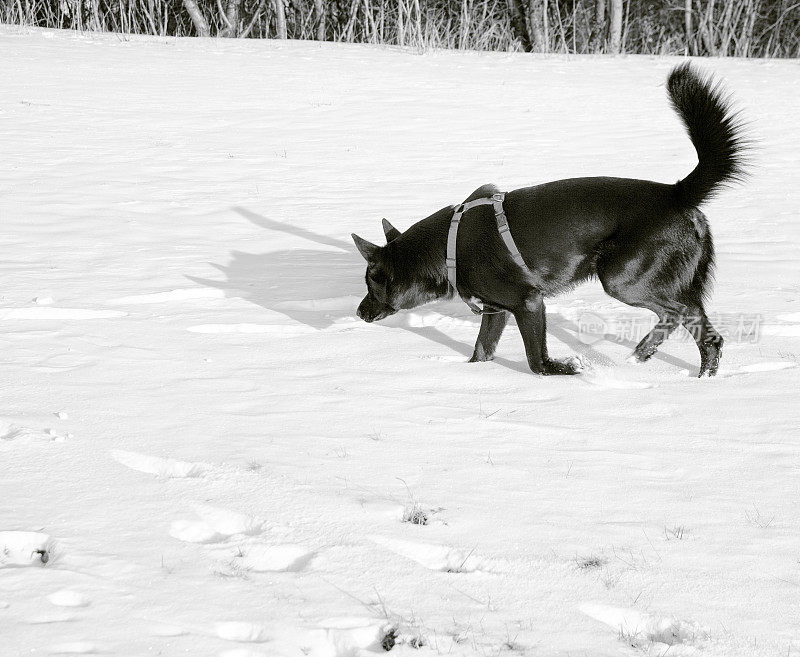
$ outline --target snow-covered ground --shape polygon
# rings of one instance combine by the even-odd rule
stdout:
[[[0,27],[0,272],[0,386],[0,656],[68,654],[346,657],[383,652],[411,655],[519,655],[590,657],[637,654],[778,657],[800,656],[800,331],[798,145],[799,62],[706,60],[699,66],[726,79],[759,142],[750,183],[727,191],[706,208],[718,244],[718,281],[710,309],[728,336],[719,378],[697,380],[698,352],[685,333],[670,340],[649,364],[633,367],[624,358],[652,321],[650,315],[617,304],[593,282],[549,303],[550,351],[558,356],[579,353],[591,367],[580,377],[542,378],[529,374],[517,329],[509,326],[493,363],[467,364],[479,323],[461,302],[430,306],[369,326],[354,316],[363,291],[363,262],[348,238],[351,230],[379,242],[381,216],[402,228],[491,180],[506,189],[577,175],[615,175],[673,181],[695,165],[691,142],[668,106],[663,83],[675,60],[645,57],[597,58],[430,52],[329,44],[156,39],[29,30]]]

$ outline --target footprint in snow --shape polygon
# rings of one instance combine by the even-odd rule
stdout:
[[[264,527],[265,521],[248,515],[222,508],[201,504],[197,504],[192,507],[198,519],[184,519],[173,521],[169,532],[172,537],[185,542],[196,543],[212,543],[221,541],[235,535],[254,535],[260,533]]]
[[[22,442],[39,441],[43,440],[51,442],[62,442],[73,435],[70,434],[62,435],[51,429],[42,430],[40,429],[33,429],[17,425],[7,420],[0,419],[0,445],[4,442],[10,443],[13,441]]]
[[[380,645],[392,626],[384,621],[377,621],[373,618],[342,617],[329,619],[320,623],[320,628],[309,632],[302,638],[302,652],[311,657],[348,657],[361,654],[365,651],[382,653],[386,650]]]
[[[235,564],[245,570],[253,572],[298,572],[304,569],[314,557],[315,553],[300,545],[286,544],[273,546],[263,545],[249,545],[240,547],[233,558]]]
[[[23,567],[27,566],[40,567],[45,565],[51,560],[54,543],[48,534],[37,532],[15,531],[0,531],[0,569],[7,567]]]
[[[193,478],[203,476],[210,468],[209,464],[188,462],[151,456],[135,452],[120,450],[112,450],[111,455],[114,460],[123,465],[137,471],[165,478]]]
[[[585,614],[614,629],[620,637],[632,643],[662,644],[666,646],[689,645],[698,643],[708,637],[708,630],[692,622],[666,617],[661,617],[639,612],[635,610],[596,604],[584,604],[579,609]]]
[[[468,573],[478,571],[490,572],[497,566],[491,562],[476,555],[474,550],[464,551],[438,545],[414,542],[378,536],[369,537],[373,542],[386,548],[394,553],[414,561],[431,570],[452,573]]]
[[[13,441],[25,437],[33,437],[33,433],[29,430],[4,420],[0,420],[0,441]]]

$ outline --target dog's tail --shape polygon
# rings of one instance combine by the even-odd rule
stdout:
[[[699,163],[689,175],[674,185],[676,199],[682,208],[695,208],[711,197],[727,183],[744,179],[745,154],[749,143],[743,135],[743,125],[738,116],[732,109],[730,99],[710,77],[704,77],[695,72],[688,62],[674,68],[668,77],[667,86],[671,102],[685,125],[698,156]]]

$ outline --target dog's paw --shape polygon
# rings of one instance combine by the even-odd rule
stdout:
[[[562,360],[552,359],[548,359],[544,362],[541,374],[546,375],[573,375],[582,372],[584,368],[582,363],[578,357],[570,357]]]
[[[642,364],[646,362],[655,354],[656,350],[654,349],[651,351],[641,351],[637,349],[630,354],[626,360],[627,363],[632,364]]]

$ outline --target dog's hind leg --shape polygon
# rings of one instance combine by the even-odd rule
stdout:
[[[500,310],[493,312],[487,312],[483,315],[478,337],[475,345],[474,352],[469,362],[478,362],[491,361],[494,357],[495,350],[508,320],[509,312]]]
[[[580,369],[577,362],[552,360],[548,357],[546,342],[546,319],[544,303],[541,295],[531,295],[523,308],[514,311],[514,316],[517,322],[523,341],[529,366],[534,373],[546,375],[553,375],[560,374],[567,375],[579,373]]]
[[[710,323],[704,309],[703,300],[708,294],[708,289],[713,270],[714,254],[713,244],[710,233],[707,232],[703,241],[703,253],[692,282],[684,292],[682,299],[687,306],[687,312],[683,322],[684,326],[694,339],[700,352],[701,361],[699,373],[699,377],[706,375],[713,376],[717,373],[724,339]]]
[[[681,304],[673,303],[662,305],[651,302],[647,307],[658,315],[659,321],[653,328],[636,346],[631,357],[638,362],[646,362],[656,352],[658,348],[685,319],[686,307]]]
[[[639,279],[634,283],[629,280],[627,275],[610,276],[603,271],[600,275],[604,290],[611,296],[633,307],[645,308],[655,313],[658,317],[658,322],[652,329],[637,345],[630,358],[638,362],[645,362],[650,359],[660,346],[682,322],[687,312],[687,306],[679,302],[659,298],[664,289],[656,285],[645,285],[646,277]]]
[[[632,359],[638,362],[644,362],[651,358],[659,347],[684,320],[687,313],[687,306],[682,291],[693,281],[702,247],[690,224],[677,224],[673,235],[670,231],[653,232],[645,239],[632,239],[620,248],[608,250],[597,264],[597,273],[607,294],[631,306],[648,309],[657,315],[659,321],[634,349]]]
[[[724,340],[709,321],[701,303],[695,306],[690,307],[683,321],[684,326],[694,339],[700,352],[701,362],[698,376],[716,376]]]

